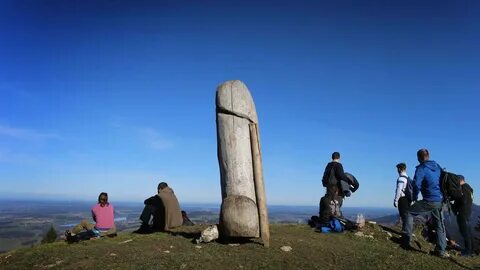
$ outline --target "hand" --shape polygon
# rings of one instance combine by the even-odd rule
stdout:
[[[398,202],[394,201],[393,205],[396,209],[397,207],[397,203]]]

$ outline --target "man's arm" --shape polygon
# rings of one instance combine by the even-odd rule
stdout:
[[[330,162],[325,168],[324,174],[322,178],[322,185],[325,187],[329,186],[328,185],[328,180],[330,173],[329,166]]]
[[[156,199],[155,197],[157,196],[153,196],[149,198],[144,201],[144,204],[147,205],[154,205]]]
[[[401,193],[405,186],[405,182],[400,179],[403,177],[399,177],[397,181],[397,185],[394,200],[394,207],[397,207],[398,203],[398,201],[400,198]]]
[[[335,168],[335,176],[337,179],[337,181],[341,181],[342,180],[346,182],[350,185],[353,184],[346,176],[344,172],[343,165],[341,163],[337,163],[336,167]]]

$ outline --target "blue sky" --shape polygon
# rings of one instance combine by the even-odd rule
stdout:
[[[0,2],[0,196],[4,198],[23,197],[64,198],[94,200],[100,191],[108,191],[112,201],[139,201],[153,194],[160,179],[169,182],[182,202],[220,202],[220,179],[216,153],[215,92],[217,85],[226,80],[241,79],[250,88],[256,104],[260,123],[267,196],[269,204],[317,205],[324,192],[320,182],[323,171],[333,151],[340,151],[345,170],[354,174],[360,181],[360,190],[345,202],[346,206],[392,206],[396,176],[395,164],[404,160],[413,176],[417,150],[422,147],[430,149],[432,158],[452,171],[463,174],[475,190],[480,190],[478,164],[480,148],[479,108],[480,64],[480,3],[476,1],[123,1],[7,1]]]

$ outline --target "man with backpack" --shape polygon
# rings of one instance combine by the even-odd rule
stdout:
[[[453,210],[456,215],[458,227],[461,234],[464,240],[464,244],[462,254],[462,256],[472,256],[473,254],[472,227],[471,229],[470,219],[472,210],[473,194],[473,190],[470,185],[465,182],[464,176],[458,175],[462,191],[462,197],[456,200],[453,205]]]
[[[406,168],[407,168],[405,163],[400,163],[396,165],[399,176],[397,180],[396,190],[393,204],[396,208],[398,207],[399,214],[402,222],[402,232],[405,232],[407,220],[408,210],[413,199],[413,191],[412,180],[408,176],[406,172]]]
[[[341,184],[341,181],[345,181],[349,184],[352,184],[345,174],[342,164],[340,162],[340,153],[335,151],[332,155],[332,162],[328,163],[325,169],[324,174],[322,180],[322,185],[326,188],[326,192],[325,196],[321,198],[320,205],[320,218],[326,214],[324,213],[337,212],[341,216],[341,211],[340,209],[342,205],[344,196],[343,191]],[[327,207],[332,207],[336,210],[327,209]]]
[[[435,161],[430,160],[429,151],[426,149],[420,149],[417,153],[417,157],[420,164],[416,168],[413,184],[413,198],[415,202],[408,210],[406,227],[402,237],[402,248],[407,249],[412,249],[410,244],[413,228],[413,216],[422,215],[431,215],[435,224],[435,229],[437,233],[436,246],[434,253],[438,256],[444,258],[450,257],[446,251],[446,235],[442,210],[443,202],[443,196],[440,185],[442,169]],[[416,201],[419,191],[422,195],[422,200]]]

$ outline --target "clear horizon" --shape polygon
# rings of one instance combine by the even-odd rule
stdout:
[[[244,81],[252,93],[258,111],[267,199],[268,204],[299,205],[317,205],[324,192],[320,179],[333,151],[339,151],[344,168],[360,181],[360,189],[343,204],[347,207],[392,207],[397,176],[395,164],[406,161],[409,175],[413,177],[418,149],[425,147],[431,151],[431,158],[450,171],[463,175],[474,190],[480,190],[478,163],[480,129],[478,125],[480,90],[480,52],[477,47],[480,42],[480,2],[419,1],[261,1],[210,1],[206,3],[186,1],[59,1],[22,1],[4,0],[0,4],[2,42],[0,47],[0,199],[13,196],[66,197],[94,202],[100,192],[107,192],[113,201],[141,201],[154,194],[159,181],[168,182],[181,202],[189,201],[210,203],[221,202],[220,179],[217,157],[215,115],[215,89],[223,81],[237,79]]]

